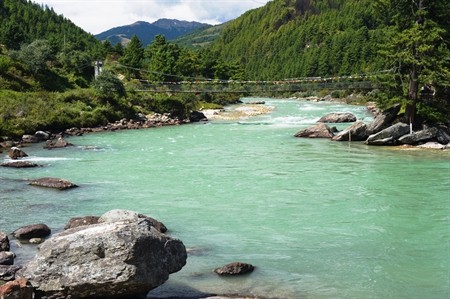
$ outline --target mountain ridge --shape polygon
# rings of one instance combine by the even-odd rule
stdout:
[[[144,21],[137,21],[131,24],[115,27],[95,35],[98,40],[107,40],[114,45],[118,43],[127,44],[133,35],[137,36],[144,46],[148,45],[153,41],[155,36],[160,34],[165,36],[166,40],[172,40],[178,37],[189,33],[198,29],[212,27],[212,25],[193,21],[188,21],[173,19],[162,18],[152,23]]]

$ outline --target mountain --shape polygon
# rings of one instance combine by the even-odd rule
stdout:
[[[376,13],[371,0],[272,0],[262,7],[248,11],[236,19],[229,22],[225,27],[217,40],[213,43],[212,48],[223,61],[232,62],[243,66],[248,77],[254,79],[277,79],[316,76],[324,76],[347,75],[381,70],[386,67],[378,54],[378,45],[386,36],[383,26],[377,21]]]
[[[109,40],[113,45],[119,43],[126,44],[134,34],[138,37],[144,46],[145,46],[151,43],[156,35],[164,35],[167,40],[172,40],[178,37],[189,33],[200,28],[207,28],[213,26],[205,23],[183,21],[171,19],[161,19],[151,23],[140,21],[136,22],[130,25],[116,27],[96,35],[94,36],[99,40]]]
[[[172,42],[177,44],[181,46],[193,49],[199,49],[204,48],[210,45],[216,40],[218,39],[221,33],[225,27],[227,23],[217,25],[199,28],[189,33],[176,38]]]

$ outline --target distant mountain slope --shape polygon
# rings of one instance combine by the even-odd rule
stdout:
[[[203,23],[195,22],[182,21],[170,19],[161,19],[151,23],[141,21],[128,25],[117,27],[111,29],[94,36],[99,40],[108,40],[113,44],[122,43],[126,44],[130,40],[133,35],[136,35],[145,46],[151,43],[156,35],[160,34],[165,36],[166,40],[172,40],[182,35],[187,34],[199,28],[211,27],[211,25]]]
[[[263,7],[246,12],[238,18],[229,22],[213,46],[218,56],[226,61],[237,63],[244,66],[247,77],[257,79],[278,79],[311,76],[323,76],[348,75],[361,72],[365,73],[382,69],[384,65],[377,52],[377,46],[386,34],[377,22],[371,0],[274,0],[269,2]]]
[[[227,23],[221,24],[209,27],[205,27],[195,30],[190,33],[181,36],[173,40],[172,42],[185,47],[193,49],[198,49],[203,48],[209,46],[213,42],[218,39],[221,33],[225,27]]]

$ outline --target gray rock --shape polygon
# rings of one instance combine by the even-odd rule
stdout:
[[[9,251],[10,249],[10,244],[8,236],[6,233],[0,231],[0,251]]]
[[[334,141],[362,141],[366,140],[368,136],[367,133],[367,125],[362,121],[357,121],[352,125],[348,128],[342,131],[335,135],[332,139]]]
[[[337,123],[354,122],[357,120],[356,116],[351,113],[346,113],[348,112],[344,113],[330,113],[322,117],[318,122],[329,123]]]
[[[368,135],[372,135],[377,133],[392,125],[393,121],[396,119],[401,107],[399,104],[398,104],[384,111],[380,114],[376,116],[372,123],[369,124],[367,128],[367,133]]]
[[[22,227],[14,231],[13,234],[14,237],[20,240],[28,240],[34,238],[44,238],[50,235],[51,234],[51,230],[47,225],[43,224],[32,224],[34,225],[30,225]]]
[[[27,161],[13,161],[11,162],[5,162],[0,165],[0,166],[4,167],[19,168],[30,168],[39,167],[39,165],[38,164]]]
[[[434,127],[430,128],[427,128],[423,130],[416,132],[411,133],[413,134],[407,134],[399,138],[399,142],[403,144],[412,145],[413,145],[425,142],[435,138],[438,132],[438,129]]]
[[[36,137],[33,135],[23,135],[21,139],[23,143],[38,143],[40,140]]]
[[[43,141],[48,140],[52,137],[51,136],[49,133],[42,131],[37,131],[34,135],[34,137],[38,139],[39,141]]]
[[[23,151],[17,147],[13,147],[9,149],[8,154],[11,159],[15,160],[21,158],[29,156]]]
[[[335,135],[332,132],[330,127],[323,123],[319,123],[315,125],[304,130],[298,132],[294,135],[295,137],[316,138],[331,138]]]
[[[439,143],[445,145],[450,143],[450,129],[447,127],[443,125],[439,125],[441,126],[438,126],[438,132],[436,138]]]
[[[23,268],[20,266],[14,266],[0,265],[0,280],[7,281],[11,281],[15,279],[16,277],[16,273]]]
[[[397,142],[398,138],[410,132],[410,126],[406,124],[402,123],[398,123],[377,133],[369,136],[367,140],[366,139],[366,144],[373,145],[395,145]]]
[[[59,139],[53,140],[48,140],[44,146],[44,148],[49,149],[63,148],[71,146],[74,144],[70,143],[62,137],[57,138]]]
[[[203,112],[197,111],[192,111],[189,118],[190,122],[197,122],[204,121],[208,121],[208,119]]]
[[[226,276],[235,275],[240,275],[252,272],[253,271],[255,267],[253,265],[245,263],[238,262],[234,262],[226,265],[220,268],[215,269],[214,272],[220,275],[228,275]]]
[[[114,222],[124,220],[132,220],[136,221],[142,219],[147,219],[152,225],[156,229],[162,233],[168,232],[166,226],[161,222],[155,219],[142,214],[127,210],[119,209],[115,209],[117,210],[112,210],[102,215],[98,220],[99,223],[110,222]]]
[[[42,187],[51,188],[62,190],[70,189],[73,188],[78,187],[77,185],[66,180],[57,178],[52,178],[44,177],[46,178],[41,178],[30,181],[30,185]]]
[[[13,265],[14,263],[15,254],[13,252],[5,251],[1,251],[0,254],[0,265]]]
[[[34,259],[29,263],[23,273],[24,277],[28,278],[36,289],[36,294],[49,296],[58,295],[75,298],[118,298],[122,296],[134,297],[144,294],[162,284],[167,280],[170,274],[178,271],[185,265],[187,256],[185,247],[181,241],[166,236],[155,229],[147,219],[135,218],[129,213],[130,219],[120,220],[113,222],[111,216],[101,217],[104,222],[70,229],[54,236],[43,243]]]

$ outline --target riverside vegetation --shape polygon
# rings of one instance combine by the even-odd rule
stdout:
[[[175,118],[186,119],[191,111],[201,108],[216,108],[237,101],[240,96],[258,93],[247,86],[241,93],[216,94],[204,92],[183,95],[164,93],[158,95],[138,92],[149,82],[193,82],[197,80],[273,80],[311,76],[332,76],[387,71],[375,79],[381,88],[364,95],[383,109],[401,102],[405,121],[421,126],[423,122],[447,122],[450,109],[449,24],[450,4],[443,0],[428,1],[426,5],[420,0],[391,1],[387,0],[368,1],[318,0],[276,0],[259,9],[252,10],[224,25],[217,37],[209,46],[195,50],[166,41],[164,36],[158,36],[146,48],[135,35],[126,46],[99,41],[62,16],[56,14],[53,9],[24,0],[3,0],[0,5],[0,136],[19,137],[39,130],[60,131],[68,128],[98,126],[124,118],[132,119],[139,113],[146,115],[151,112],[169,113]],[[103,73],[94,80],[94,61],[104,61]],[[362,91],[357,90],[335,91],[334,95],[343,95]]]

